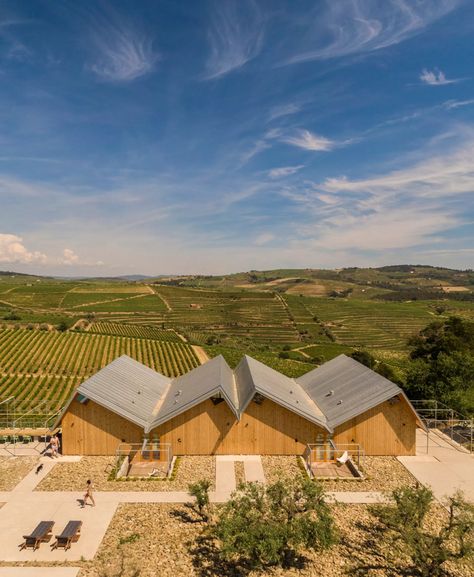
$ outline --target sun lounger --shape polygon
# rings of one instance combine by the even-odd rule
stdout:
[[[54,521],[41,521],[36,527],[30,535],[25,535],[22,537],[26,540],[21,544],[20,549],[21,550],[28,547],[32,547],[34,551],[40,546],[41,542],[46,542],[50,540],[52,536],[52,529],[54,525]]]
[[[73,521],[68,522],[60,535],[56,535],[56,542],[52,545],[52,549],[63,547],[65,551],[70,548],[73,542],[77,542],[80,536],[82,521]]]
[[[346,463],[350,458],[348,451],[344,451],[344,452],[340,458],[339,456],[336,460],[339,465],[342,465]]]

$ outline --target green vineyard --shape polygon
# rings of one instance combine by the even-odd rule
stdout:
[[[433,320],[433,315],[426,304],[414,303],[380,303],[369,301],[320,298],[322,299],[304,299],[307,310],[329,329],[338,342],[355,347],[374,347],[380,349],[402,349],[406,348],[407,339]]]
[[[4,399],[11,395],[15,396],[17,408],[25,409],[45,399],[50,400],[55,407],[60,407],[74,386],[119,356],[125,354],[166,375],[172,377],[185,373],[200,364],[191,346],[182,342],[164,341],[142,338],[70,332],[41,331],[18,329],[2,329],[0,333],[0,398]]]
[[[152,339],[163,341],[178,342],[182,342],[182,340],[174,330],[162,329],[152,326],[113,323],[109,322],[95,322],[88,329],[88,333],[94,333],[108,335],[114,335],[126,337]]]

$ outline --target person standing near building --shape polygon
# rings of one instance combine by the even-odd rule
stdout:
[[[51,453],[51,457],[53,458],[57,458],[58,456],[58,439],[55,434],[53,436],[50,441]]]

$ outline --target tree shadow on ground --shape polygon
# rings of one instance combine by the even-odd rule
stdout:
[[[178,509],[174,509],[169,512],[170,516],[176,518],[185,523],[196,524],[203,523],[204,521],[203,517],[197,513],[192,503],[186,503],[182,506],[188,510]]]
[[[357,521],[354,526],[365,534],[364,538],[347,541],[342,549],[342,555],[347,559],[349,566],[346,572],[352,577],[367,577],[370,571],[382,571],[385,577],[415,577],[419,573],[412,567],[408,567],[398,564],[394,564],[392,559],[388,560],[381,545],[386,542],[386,532],[381,525],[371,523],[363,521]]]
[[[189,543],[189,550],[192,557],[193,565],[199,577],[245,577],[251,572],[255,570],[255,567],[243,561],[228,561],[223,559],[215,539],[207,533],[203,533],[197,537],[194,541]],[[306,567],[308,561],[305,557],[294,554],[290,554],[287,558],[284,568],[289,568],[302,569]],[[261,574],[266,574],[264,566]]]

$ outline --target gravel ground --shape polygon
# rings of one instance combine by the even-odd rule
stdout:
[[[237,461],[234,463],[235,469],[236,486],[239,486],[239,484],[244,483],[246,480],[245,476],[244,463],[241,461]]]
[[[215,550],[208,542],[207,547],[199,546],[199,536],[204,527],[194,512],[187,507],[155,504],[122,504],[113,519],[94,561],[82,563],[80,577],[132,577],[134,568],[140,568],[140,577],[212,577],[243,575],[217,562],[213,554]],[[380,567],[380,560],[374,553],[374,535],[367,532],[364,527],[374,528],[374,521],[366,505],[334,505],[332,509],[340,534],[339,544],[326,552],[307,552],[302,568],[280,569],[269,569],[247,573],[248,577],[318,577],[322,575],[329,577],[341,577],[347,575],[361,575],[369,577],[382,577],[398,575]],[[430,516],[430,524],[436,523],[447,513],[438,505]],[[452,574],[456,577],[473,577],[469,567],[465,566]],[[118,570],[123,558],[125,571],[120,574]],[[360,573],[355,573],[355,566],[364,566]]]
[[[416,481],[404,466],[394,457],[364,457],[363,470],[366,479],[360,480],[348,480],[342,479],[321,481],[326,491],[390,491],[401,485],[415,485]],[[291,477],[303,473],[295,456],[263,456],[262,460],[266,479],[271,483],[281,476]]]
[[[38,457],[34,456],[23,456],[19,457],[0,457],[0,490],[4,491],[8,491],[12,489],[28,474],[38,461]]]
[[[178,491],[187,490],[189,483],[195,482],[204,478],[210,479],[212,483],[212,491],[215,487],[215,458],[206,456],[187,456],[180,458],[175,478],[168,480],[153,479],[121,481],[109,481],[108,477],[114,461],[114,457],[83,457],[79,462],[69,463],[58,463],[39,485],[36,490],[43,491],[82,491],[88,478],[93,480],[96,491]]]

